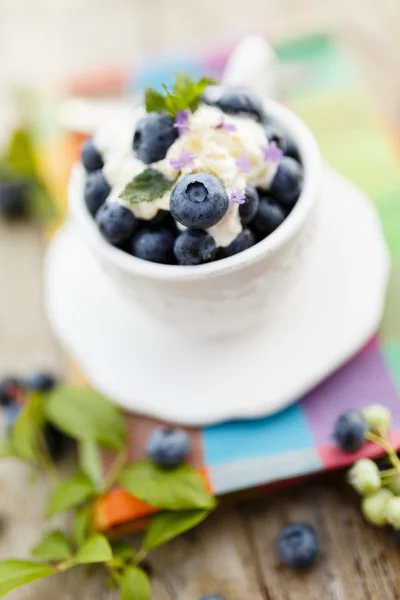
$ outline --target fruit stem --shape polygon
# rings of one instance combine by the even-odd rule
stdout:
[[[394,468],[396,472],[396,474],[400,474],[400,460],[395,449],[387,439],[388,438],[381,437],[371,432],[367,432],[366,439],[378,445],[384,449],[387,453],[388,457]]]
[[[104,484],[104,493],[110,490],[116,482],[121,471],[125,465],[128,459],[128,448],[124,447],[118,454],[108,474],[105,479]]]
[[[147,557],[148,553],[144,548],[141,548],[134,558],[134,563],[136,567],[138,565]]]

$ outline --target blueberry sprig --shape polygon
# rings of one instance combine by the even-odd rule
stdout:
[[[391,419],[390,411],[383,405],[376,404],[365,408],[362,412],[354,411],[349,411],[339,416],[334,427],[333,437],[341,449],[346,452],[353,452],[358,450],[368,441],[380,446],[386,453],[386,468],[380,469],[378,464],[370,459],[364,458],[357,460],[350,469],[348,473],[348,480],[350,484],[362,497],[361,509],[366,520],[373,525],[378,526],[390,525],[394,530],[400,530],[400,459],[388,436]]]
[[[155,429],[148,438],[145,447],[148,459],[128,463],[127,433],[126,422],[120,409],[108,399],[93,390],[57,385],[52,376],[42,373],[29,377],[23,384],[15,378],[7,378],[0,387],[0,400],[5,409],[18,404],[18,417],[12,428],[11,456],[15,456],[17,438],[18,456],[36,467],[47,467],[44,461],[36,461],[38,441],[46,423],[64,435],[75,440],[78,448],[78,469],[70,478],[56,481],[47,502],[46,517],[50,519],[69,510],[74,513],[71,530],[66,532],[58,529],[47,531],[32,551],[33,560],[7,560],[0,562],[0,596],[31,582],[64,572],[80,565],[101,565],[107,572],[111,583],[120,590],[122,600],[139,597],[143,600],[150,600],[150,580],[142,565],[150,551],[200,524],[215,507],[216,502],[199,473],[185,462],[190,450],[189,436],[185,431],[171,427]],[[102,497],[117,484],[158,511],[150,521],[140,547],[136,548],[126,541],[110,542],[104,534],[105,525],[102,508]],[[102,472],[101,448],[113,451],[116,458],[107,473]]]

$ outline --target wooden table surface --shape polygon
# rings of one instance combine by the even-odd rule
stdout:
[[[219,511],[199,528],[155,552],[150,562],[154,570],[153,597],[157,600],[171,599],[194,600],[202,594],[215,592],[224,595],[227,600],[370,600],[394,600],[400,598],[400,550],[386,531],[373,529],[364,522],[360,514],[358,501],[340,476],[328,482],[324,479]],[[146,51],[179,46],[221,33],[257,30],[274,40],[285,36],[322,30],[333,32],[358,60],[372,94],[396,126],[400,112],[400,81],[398,68],[400,56],[400,8],[398,0],[272,0],[221,1],[163,0],[118,0],[114,8],[121,18],[126,15],[135,20],[135,48]],[[44,246],[39,231],[27,223],[10,227],[0,224],[0,371],[25,373],[31,368],[44,367],[63,372],[62,356],[47,326],[44,314],[41,275]],[[46,484],[28,485],[26,467],[3,460],[0,464],[0,557],[24,556],[43,530],[42,506],[46,491]],[[322,544],[321,560],[313,571],[304,575],[298,575],[278,565],[274,552],[274,538],[284,524],[294,520],[308,522],[318,530]],[[81,598],[112,599],[115,595],[106,589],[103,576],[99,573],[90,577],[81,569],[10,594],[14,600],[48,598],[66,599]],[[0,0],[0,22],[9,44],[8,49],[14,48],[13,26],[16,33],[24,2],[6,3]],[[26,34],[35,35],[35,28],[21,20]],[[92,31],[90,41],[93,53],[96,46],[96,31]],[[38,12],[34,17],[46,23],[46,12]],[[62,58],[47,56],[47,65]],[[32,52],[38,59],[41,50],[33,46]],[[67,6],[60,0],[59,9]],[[85,5],[94,7],[94,3],[89,1]]]

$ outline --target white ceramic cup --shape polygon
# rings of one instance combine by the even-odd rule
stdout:
[[[304,123],[287,108],[267,98],[264,102],[266,114],[277,120],[290,134],[298,148],[304,169],[304,185],[296,205],[281,226],[265,239],[247,250],[226,259],[202,265],[189,267],[162,265],[141,260],[115,248],[103,238],[87,209],[83,198],[85,181],[85,174],[81,165],[76,166],[71,177],[69,193],[69,205],[72,218],[82,236],[110,279],[110,284],[130,306],[134,310],[140,309],[163,323],[188,335],[217,336],[249,331],[260,322],[260,318],[274,321],[282,311],[282,306],[287,296],[301,281],[301,275],[312,250],[313,231],[316,227],[317,201],[320,190],[322,171],[321,158],[315,139]]]

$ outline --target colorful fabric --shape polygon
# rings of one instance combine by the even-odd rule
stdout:
[[[400,173],[396,148],[388,132],[377,120],[366,93],[358,83],[354,66],[329,37],[315,36],[280,44],[276,48],[285,82],[285,102],[307,122],[315,135],[325,158],[331,165],[355,183],[370,196],[380,215],[393,262],[393,269],[385,315],[379,336],[374,339],[354,358],[305,397],[282,412],[263,419],[229,422],[190,431],[193,449],[191,462],[202,471],[209,485],[216,494],[223,495],[251,488],[264,488],[267,484],[344,466],[359,456],[375,456],[379,451],[375,446],[367,445],[357,454],[347,455],[336,448],[331,439],[332,424],[340,413],[349,408],[360,408],[379,401],[389,407],[393,415],[392,441],[400,447],[400,320],[397,315],[400,298]],[[178,70],[185,70],[195,75],[206,72],[219,77],[229,51],[224,46],[214,52],[186,54],[184,61],[176,57],[153,61],[125,83],[137,89],[145,85],[157,85],[162,81],[167,83],[171,75]],[[96,515],[98,526],[104,529],[142,527],[153,510],[117,488],[99,502]],[[143,457],[144,440],[157,421],[127,414],[130,433],[132,459]]]

